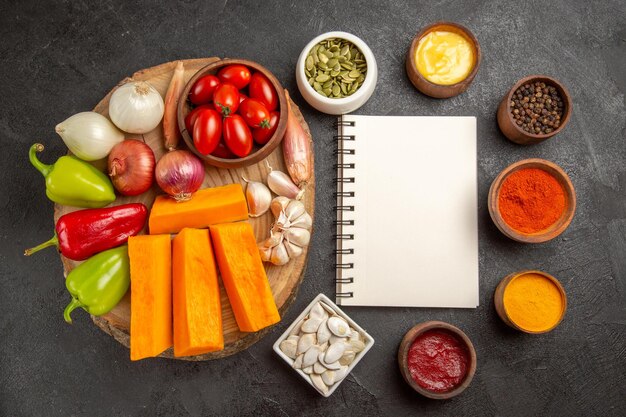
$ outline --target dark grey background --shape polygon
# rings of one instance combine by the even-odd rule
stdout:
[[[373,415],[626,415],[626,148],[625,144],[626,34],[626,4],[622,1],[525,1],[508,4],[474,0],[465,2],[437,1],[379,3],[326,1],[300,2],[184,1],[180,2],[64,1],[43,5],[31,0],[0,4],[0,134],[2,159],[0,287],[0,415],[4,416]],[[67,150],[53,130],[56,123],[77,112],[91,109],[118,81],[137,70],[171,60],[207,56],[244,57],[265,64],[292,93],[310,125],[315,141],[317,185],[315,231],[304,282],[293,306],[266,338],[246,351],[224,360],[196,363],[157,359],[130,363],[128,350],[92,325],[86,313],[77,311],[73,327],[64,323],[61,313],[68,300],[59,257],[52,249],[25,259],[23,249],[50,237],[53,229],[52,203],[45,198],[42,176],[27,161],[28,146],[38,140],[46,144],[45,161],[53,161]],[[270,351],[272,343],[318,292],[334,295],[332,262],[333,117],[318,113],[304,103],[295,86],[294,67],[300,51],[309,40],[322,32],[340,29],[359,35],[371,46],[379,65],[379,80],[373,97],[357,113],[405,115],[476,115],[478,120],[480,267],[480,307],[474,310],[385,308],[347,308],[348,313],[375,337],[376,345],[330,399],[321,398]],[[490,182],[508,164],[527,157],[542,157],[560,164],[570,176],[578,193],[577,213],[567,232],[549,243],[531,246],[512,242],[499,233],[488,216],[486,202]],[[479,366],[471,386],[458,398],[443,402],[429,401],[412,392],[401,378],[396,363],[396,351],[403,334],[415,323],[431,319],[445,320],[462,328],[475,343]],[[422,27],[442,18],[469,26],[481,43],[484,61],[469,91],[449,100],[433,100],[417,93],[404,74],[404,57],[413,35]],[[506,141],[494,122],[498,102],[515,80],[535,72],[559,78],[569,89],[575,104],[571,122],[562,134],[538,146],[522,147]],[[495,286],[504,275],[526,268],[540,268],[560,278],[570,302],[564,322],[551,333],[539,336],[522,335],[507,328],[495,314],[492,298]],[[411,221],[383,216],[380,221]]]

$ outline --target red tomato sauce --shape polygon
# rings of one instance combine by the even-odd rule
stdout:
[[[427,390],[438,393],[447,392],[459,385],[464,379],[467,373],[469,365],[469,352],[464,342],[455,335],[445,330],[428,330],[417,337],[410,347],[407,358],[409,371],[414,381],[421,387]]]

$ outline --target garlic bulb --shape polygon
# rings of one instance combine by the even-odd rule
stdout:
[[[300,200],[303,195],[305,190],[297,187],[288,175],[280,171],[273,170],[271,166],[266,162],[270,171],[267,176],[267,183],[269,187],[275,194],[293,199]]]
[[[271,210],[276,219],[270,232],[270,237],[258,245],[260,254],[263,261],[267,261],[277,265],[285,265],[289,260],[300,256],[310,241],[310,231],[312,227],[312,218],[306,211],[303,202],[280,196],[273,199],[270,205]]]
[[[241,178],[247,183],[246,192],[246,198],[248,205],[249,217],[259,217],[269,210],[271,201],[272,199],[270,190],[263,183],[252,181],[250,181],[244,177]]]
[[[71,152],[79,158],[86,161],[92,161],[101,159],[107,156],[113,147],[124,140],[124,134],[119,130],[104,116],[98,113],[89,111],[91,112],[81,112],[70,117],[56,126],[55,129]]]
[[[130,133],[141,134],[149,132],[157,127],[163,117],[164,111],[164,102],[159,92],[152,86],[148,83],[143,81],[130,82],[121,86],[112,94],[109,105],[109,115],[114,124],[122,130]]]

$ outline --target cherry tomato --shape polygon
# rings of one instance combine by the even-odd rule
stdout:
[[[241,116],[237,114],[234,114],[225,118],[223,124],[223,135],[226,146],[236,155],[239,157],[244,157],[248,155],[252,149],[253,141],[250,130]]]
[[[222,134],[222,117],[218,112],[212,109],[203,109],[198,115],[193,128],[193,139],[196,149],[201,153],[205,155],[211,154],[218,145]]]
[[[239,106],[239,91],[233,84],[227,83],[222,83],[215,89],[213,97],[214,99],[214,108],[225,117],[235,113]]]
[[[239,93],[240,97],[240,99],[239,104],[240,104],[245,100],[249,98],[249,97],[245,95],[245,94],[240,91]]]
[[[276,111],[272,111],[270,114],[269,124],[269,128],[263,128],[261,127],[257,128],[253,128],[251,132],[254,140],[257,144],[262,145],[266,144],[274,134],[277,128],[279,119],[280,117],[280,113]]]
[[[215,108],[211,105],[206,104],[195,108],[190,113],[189,112],[185,118],[185,126],[188,133],[192,136],[193,134],[193,127],[199,113],[204,109],[213,109]]]
[[[269,128],[269,122],[270,116],[269,112],[262,102],[258,100],[250,98],[242,102],[239,107],[238,112],[242,117],[248,126],[255,128],[259,127],[264,128]]]
[[[278,107],[279,100],[275,89],[273,85],[266,76],[259,72],[255,72],[251,77],[249,87],[249,96],[258,100],[265,104],[266,108],[270,111],[276,110]]]
[[[238,64],[230,65],[223,68],[219,71],[217,76],[222,83],[230,83],[234,85],[240,90],[246,87],[250,81],[251,77],[250,70],[246,66]]]
[[[224,140],[220,140],[220,141],[215,149],[212,153],[211,155],[221,158],[227,159],[231,159],[236,158],[236,155],[225,145]]]
[[[212,101],[214,91],[220,82],[218,78],[214,75],[206,75],[197,80],[192,87],[189,93],[189,100],[195,105],[207,104]]]

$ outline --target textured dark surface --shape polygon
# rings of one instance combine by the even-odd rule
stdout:
[[[473,0],[459,4],[446,0],[434,2],[398,2],[376,5],[365,2],[254,2],[254,7],[240,2],[130,2],[66,1],[43,6],[34,1],[4,2],[0,5],[0,134],[3,172],[0,193],[2,197],[0,276],[0,416],[376,415],[626,415],[626,149],[625,138],[626,40],[626,4],[622,1],[517,2],[511,5]],[[36,140],[46,144],[45,161],[51,161],[67,151],[53,130],[56,123],[77,112],[91,109],[114,84],[136,70],[176,59],[203,56],[245,57],[266,65],[289,89],[305,114],[314,136],[318,187],[315,231],[306,276],[297,299],[282,321],[262,342],[231,358],[205,363],[153,360],[130,363],[128,351],[93,325],[86,314],[76,313],[74,326],[65,325],[60,314],[68,301],[58,255],[52,249],[28,259],[21,256],[24,248],[49,238],[53,228],[52,205],[45,197],[42,177],[27,163],[27,147]],[[379,80],[375,94],[358,113],[406,115],[477,115],[478,121],[480,268],[480,307],[474,310],[429,309],[349,308],[347,312],[376,338],[376,345],[331,398],[321,398],[271,352],[271,344],[317,293],[334,294],[332,261],[333,118],[315,111],[303,102],[295,87],[294,66],[301,48],[318,33],[338,29],[357,34],[369,44],[379,63]],[[578,193],[578,209],[570,228],[555,241],[535,246],[518,245],[501,235],[488,217],[486,199],[490,181],[508,164],[527,157],[542,157],[558,163],[569,173]],[[461,396],[446,402],[429,401],[412,392],[402,380],[395,361],[401,336],[415,323],[430,319],[445,320],[463,329],[474,342],[479,360],[475,380]],[[469,26],[481,43],[484,61],[470,90],[449,100],[432,100],[417,93],[404,74],[404,55],[414,34],[425,25],[442,18]],[[572,120],[563,133],[539,146],[521,147],[504,140],[494,120],[499,99],[516,80],[531,73],[546,73],[564,82],[575,101]],[[542,269],[561,279],[570,300],[566,318],[554,332],[540,336],[521,335],[503,325],[493,309],[492,294],[499,280],[510,272],[528,268]],[[411,221],[383,216],[380,221]]]

